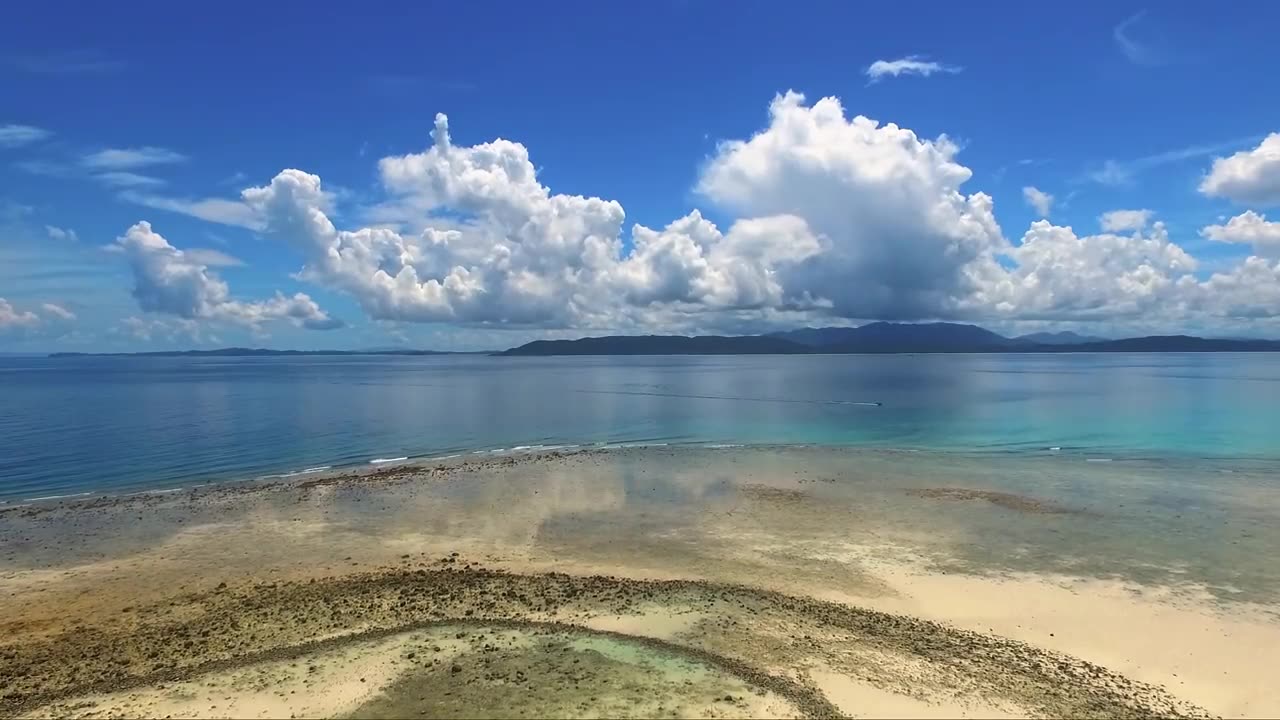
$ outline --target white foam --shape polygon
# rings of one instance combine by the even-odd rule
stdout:
[[[740,448],[745,446],[741,444],[708,444],[703,447],[714,449],[719,449]]]
[[[24,499],[24,502],[33,502],[80,497],[88,496],[93,494],[93,492],[83,492],[79,493],[44,496]]]
[[[320,466],[282,473],[263,476],[263,479],[272,479],[289,478],[298,476],[318,473],[330,470],[332,466],[327,465]]]
[[[1108,462],[1112,462],[1112,458],[1087,458],[1085,462],[1098,462],[1103,463]]]
[[[377,458],[370,460],[370,464],[383,464],[407,461],[409,456],[400,456],[402,457],[388,458]]]
[[[1061,451],[1061,447],[1059,446],[1052,446],[1048,448],[1049,451],[1056,452]]]
[[[460,457],[460,454],[449,454],[451,455],[440,456],[431,459],[438,460],[442,460],[455,458]]]

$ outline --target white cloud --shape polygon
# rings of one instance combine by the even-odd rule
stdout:
[[[1156,223],[1149,233],[1127,236],[1108,233],[1078,237],[1070,227],[1056,226],[1043,220],[1032,223],[1019,245],[1007,252],[1014,265],[1009,270],[993,263],[973,266],[981,281],[982,290],[966,301],[975,315],[990,314],[1027,319],[1109,319],[1160,312],[1177,312],[1187,283],[1195,284],[1190,274],[1196,267],[1196,260],[1171,241],[1162,223]]]
[[[125,188],[148,187],[154,187],[166,184],[164,180],[155,177],[127,171],[114,171],[95,174],[92,178],[110,187]]]
[[[927,77],[936,73],[943,73],[954,74],[962,71],[961,67],[945,65],[939,62],[929,61],[918,55],[913,55],[893,60],[877,60],[867,67],[865,73],[869,78],[869,82],[877,82],[886,77],[897,77],[903,75],[916,75]]]
[[[470,147],[455,147],[449,137],[446,117],[437,117],[433,146],[421,153],[384,158],[379,165],[384,185],[401,206],[419,209],[427,227],[406,235],[387,227],[367,227],[352,231],[336,229],[326,213],[327,198],[319,177],[297,170],[283,170],[268,186],[244,190],[243,201],[263,220],[267,234],[291,242],[304,253],[303,278],[347,292],[375,319],[546,327],[615,327],[639,322],[655,306],[727,309],[785,302],[775,270],[818,249],[818,242],[798,217],[756,218],[740,221],[723,234],[696,212],[660,231],[634,227],[635,251],[622,257],[623,208],[615,201],[555,194],[539,183],[524,146],[501,140]],[[443,222],[432,219],[443,211],[453,219]]]
[[[695,211],[688,216],[672,223],[660,232],[641,226],[634,229],[634,250],[610,275],[610,284],[632,304],[643,306],[666,303],[688,304],[706,310],[774,307],[790,303],[776,269],[791,266],[821,252],[820,241],[810,232],[805,220],[793,215],[781,215],[737,221],[725,235]]]
[[[133,194],[136,202],[251,228],[295,248],[302,260],[298,279],[347,294],[375,321],[449,323],[473,332],[514,328],[516,333],[573,334],[584,330],[750,332],[777,325],[869,319],[960,319],[997,322],[1082,321],[1176,322],[1257,316],[1258,306],[1243,300],[1275,268],[1255,258],[1200,282],[1194,275],[1198,265],[1145,210],[1116,211],[1102,216],[1103,233],[1082,236],[1044,220],[1033,223],[1017,244],[1009,244],[995,220],[990,196],[964,190],[972,175],[948,138],[922,139],[906,128],[847,115],[835,97],[809,104],[795,92],[774,98],[766,127],[748,139],[722,143],[702,169],[696,191],[729,220],[723,230],[696,210],[655,230],[638,224],[624,230],[625,212],[616,200],[555,193],[543,184],[525,146],[504,139],[465,147],[452,143],[446,117],[438,115],[431,145],[421,152],[383,158],[377,165],[393,224],[342,229],[334,225],[333,198],[318,176],[296,169],[281,170],[267,185],[245,189],[238,200],[180,200]],[[185,318],[220,318],[251,324],[275,319],[326,317],[305,295],[248,303],[230,300],[225,284],[211,269],[231,262],[202,250],[177,251],[166,242],[141,255],[137,295],[141,306]],[[1051,210],[1049,194],[1028,186],[1027,200]]]
[[[983,193],[963,194],[959,189],[973,174],[954,160],[958,149],[947,137],[924,141],[909,130],[858,116],[846,121],[840,101],[827,97],[806,108],[803,96],[788,92],[772,102],[770,126],[747,141],[725,142],[707,166],[698,187],[703,195],[743,218],[786,214],[803,218],[813,233],[822,239],[823,251],[778,272],[787,297],[796,306],[821,298],[835,315],[852,318],[912,318],[948,315],[972,287],[964,265],[982,256],[1005,249],[1006,243],[992,213],[992,199]]]
[[[1238,318],[1254,320],[1280,317],[1280,261],[1273,262],[1252,255],[1228,272],[1215,274],[1199,287],[1197,309],[1213,317],[1224,318]]]
[[[1148,209],[1141,209],[1125,210],[1108,211],[1099,217],[1100,226],[1104,232],[1120,232],[1137,231],[1146,227],[1153,215],[1152,211]]]
[[[53,135],[50,131],[40,128],[26,125],[14,124],[0,125],[0,148],[15,148],[41,141]]]
[[[40,321],[37,315],[30,311],[20,311],[4,298],[0,297],[0,331],[15,329],[31,328],[37,326]]]
[[[1220,242],[1252,244],[1257,252],[1264,254],[1274,253],[1280,250],[1280,222],[1268,221],[1265,216],[1251,211],[1247,211],[1232,218],[1224,225],[1211,225],[1202,229],[1201,234],[1209,239]]]
[[[1238,152],[1228,157],[1215,159],[1211,169],[1199,187],[1200,192],[1210,196],[1226,198],[1236,203],[1269,206],[1280,206],[1280,133],[1271,133],[1255,149]]]
[[[127,190],[120,193],[119,197],[124,200],[147,207],[191,216],[206,221],[258,230],[262,227],[260,220],[250,208],[241,202],[217,198],[196,199],[169,197]]]
[[[76,314],[60,305],[53,303],[43,303],[41,307],[46,314],[50,315],[59,320],[66,321],[71,321],[76,319]]]
[[[144,311],[174,315],[189,320],[205,319],[227,321],[255,327],[268,320],[287,319],[300,326],[315,329],[328,329],[340,326],[339,322],[329,317],[307,296],[300,293],[288,298],[279,293],[266,301],[246,302],[232,300],[226,283],[205,265],[183,251],[173,247],[146,222],[139,222],[133,226],[110,247],[126,256],[133,272],[135,286],[132,294]]]
[[[110,148],[88,154],[81,159],[81,164],[88,168],[99,170],[125,170],[157,165],[178,163],[187,160],[186,156],[169,149],[158,147],[147,146],[134,148]]]
[[[49,238],[60,241],[68,241],[75,242],[79,240],[77,234],[74,230],[50,225],[46,225],[45,230]]]
[[[1033,186],[1025,186],[1022,191],[1025,201],[1043,217],[1048,217],[1050,213],[1054,200],[1054,196],[1044,192]]]

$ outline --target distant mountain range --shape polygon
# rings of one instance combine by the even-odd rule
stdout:
[[[1032,334],[1009,338],[974,325],[951,323],[906,323],[874,322],[858,327],[806,328],[754,336],[613,336],[565,340],[539,340],[504,351],[500,355],[536,356],[541,355],[668,355],[691,354],[799,354],[914,353],[1160,352],[1239,352],[1280,351],[1280,341],[1227,339],[1209,339],[1182,335],[1141,337],[1111,340],[1068,332]]]
[[[645,336],[613,336],[572,340],[539,340],[495,354],[504,355],[649,355],[728,354],[791,354],[807,352],[807,347],[786,339],[770,336],[700,336],[694,337],[649,335]]]
[[[1014,337],[1013,340],[1046,345],[1072,345],[1108,341],[1108,339],[1096,336],[1080,335],[1070,331],[1062,331],[1058,332],[1045,332],[1033,333]]]

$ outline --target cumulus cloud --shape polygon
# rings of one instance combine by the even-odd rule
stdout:
[[[1280,133],[1271,133],[1255,149],[1238,152],[1228,157],[1215,159],[1211,169],[1199,186],[1199,191],[1209,196],[1225,198],[1240,204],[1251,204],[1267,206],[1280,206]]]
[[[825,97],[809,107],[797,92],[778,96],[770,106],[770,126],[749,140],[724,143],[705,170],[698,188],[705,197],[743,217],[759,217],[784,214],[801,217],[823,242],[822,251],[778,272],[790,298],[821,298],[830,303],[830,312],[841,317],[903,319],[950,315],[958,298],[972,291],[965,265],[982,256],[1005,249],[1006,243],[992,212],[992,199],[984,193],[963,194],[959,189],[973,174],[954,160],[958,147],[947,138],[921,139],[909,130],[860,116],[847,120],[839,100]]]
[[[1107,212],[1100,216],[1099,220],[1102,230],[1106,232],[1123,232],[1140,230],[1146,226],[1153,215],[1153,211],[1146,209],[1135,209],[1133,210],[1115,210]]]
[[[1231,218],[1225,225],[1211,225],[1202,229],[1201,234],[1209,239],[1220,242],[1252,244],[1257,252],[1265,254],[1280,252],[1280,222],[1268,221],[1265,216],[1250,210]]]
[[[897,77],[903,75],[916,75],[927,77],[936,73],[944,73],[953,74],[961,72],[962,68],[927,60],[923,57],[918,55],[912,55],[894,60],[877,60],[867,67],[865,72],[870,82],[874,83],[886,77]]]
[[[1251,256],[1229,271],[1212,275],[1208,281],[1197,287],[1197,309],[1211,316],[1222,318],[1264,319],[1280,317],[1280,261],[1272,262],[1257,256]]]
[[[821,252],[821,245],[802,218],[792,215],[777,215],[739,221],[725,234],[695,211],[658,232],[639,225],[634,230],[634,251],[611,272],[611,283],[631,303],[642,306],[667,303],[695,306],[705,310],[745,309],[783,306],[796,303],[811,304],[810,300],[790,297],[782,286],[778,268],[789,267]]]
[[[802,258],[819,245],[799,218],[768,218],[739,222],[724,233],[696,212],[661,231],[635,226],[635,250],[625,258],[622,253],[623,206],[612,200],[555,194],[539,183],[525,147],[503,139],[466,148],[452,144],[445,115],[437,116],[431,147],[424,152],[385,158],[378,164],[383,184],[396,201],[420,209],[429,225],[417,233],[403,233],[383,226],[339,231],[327,215],[328,198],[318,177],[299,170],[283,170],[266,186],[244,190],[241,198],[262,222],[266,233],[299,247],[306,261],[300,277],[350,293],[374,319],[547,327],[613,327],[630,322],[626,316],[656,304],[685,304],[722,309],[781,302],[782,292],[774,266]],[[446,223],[429,222],[441,214],[452,218]]]
[[[52,135],[50,131],[38,127],[16,124],[0,125],[0,148],[15,148],[41,141]]]
[[[255,327],[266,321],[284,319],[302,327],[314,329],[329,329],[341,326],[340,322],[330,317],[307,295],[299,293],[290,298],[279,293],[266,301],[244,302],[231,299],[227,284],[198,259],[174,247],[145,221],[134,225],[110,247],[128,257],[135,283],[133,295],[143,311],[174,315],[187,320],[221,320]]]
[[[1048,217],[1054,201],[1054,196],[1040,190],[1033,186],[1027,186],[1022,189],[1024,200],[1043,217]]]
[[[295,249],[302,260],[298,279],[349,295],[374,321],[449,323],[478,333],[494,327],[554,335],[588,330],[750,332],[775,325],[869,319],[951,319],[1017,321],[1221,318],[1259,311],[1243,298],[1275,267],[1256,259],[1200,282],[1196,263],[1145,210],[1114,211],[1101,217],[1102,233],[1087,236],[1044,220],[1033,223],[1016,244],[1005,240],[988,195],[966,190],[973,173],[958,161],[959,148],[945,137],[922,138],[905,128],[847,114],[837,98],[809,103],[798,93],[785,93],[770,103],[767,124],[750,138],[722,143],[701,170],[696,193],[729,220],[722,228],[697,209],[658,228],[625,225],[625,210],[616,200],[556,193],[542,183],[526,146],[503,138],[470,146],[454,144],[445,115],[438,115],[426,150],[381,159],[378,176],[398,223],[342,228],[335,224],[335,197],[315,174],[288,168],[234,200],[145,201],[195,215],[195,206],[220,208],[206,218],[252,228]],[[213,269],[227,261],[153,242],[140,259],[139,303],[183,318],[304,319],[322,312],[296,297],[246,303],[233,301]],[[1049,211],[1052,197],[1028,185],[1027,199]]]
[[[81,164],[88,168],[98,170],[126,170],[155,165],[179,163],[187,159],[185,155],[169,149],[150,146],[133,148],[110,148],[85,155],[81,160]]]
[[[1012,268],[992,264],[976,265],[972,270],[981,277],[981,290],[966,301],[975,314],[991,313],[1024,319],[1095,320],[1155,312],[1175,312],[1185,301],[1182,296],[1188,284],[1194,285],[1195,259],[1170,240],[1164,224],[1156,222],[1149,232],[1126,235],[1107,233],[1080,237],[1070,227],[1058,226],[1043,220],[1032,223],[1019,244],[1008,252]]]
[[[16,308],[4,298],[0,297],[0,330],[6,330],[28,328],[34,327],[39,324],[40,320],[36,314],[30,311],[23,311]]]

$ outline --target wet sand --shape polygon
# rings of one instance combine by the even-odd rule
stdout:
[[[1107,567],[1065,573],[1061,563],[1031,572],[1026,556],[998,562],[971,549],[982,522],[1095,522],[1095,507],[998,489],[947,484],[890,486],[840,470],[859,456],[793,453],[743,453],[639,450],[540,454],[269,482],[5,509],[0,515],[0,712],[6,716],[322,717],[462,716],[801,717],[828,716],[1268,716],[1280,706],[1270,669],[1280,662],[1280,623],[1265,582],[1225,602],[1220,588],[1192,575],[1179,582],[1141,582]]]

